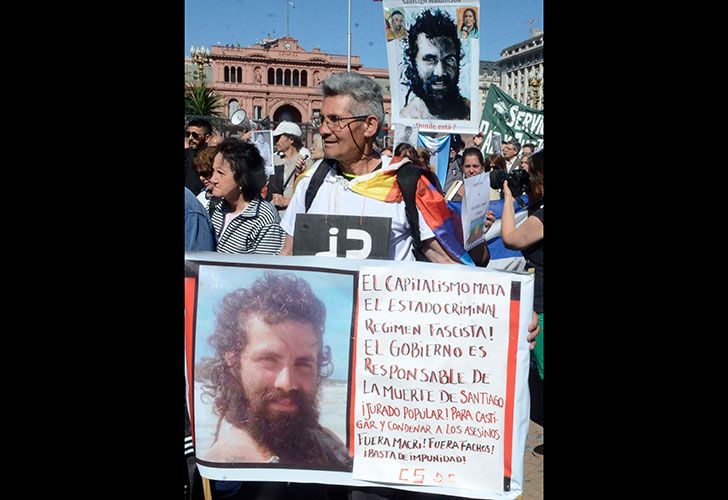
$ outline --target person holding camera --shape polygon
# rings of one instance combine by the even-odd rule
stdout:
[[[537,315],[540,328],[540,332],[536,338],[535,346],[531,352],[532,360],[529,378],[529,386],[531,394],[531,420],[543,427],[543,410],[542,403],[543,381],[543,346],[544,338],[543,280],[544,202],[543,173],[543,150],[528,157],[529,163],[528,173],[529,181],[527,191],[529,201],[527,218],[517,229],[515,225],[514,197],[510,187],[513,183],[506,179],[502,182],[504,197],[501,232],[503,243],[508,248],[520,250],[527,262],[527,268],[533,268],[535,272],[533,315]],[[538,454],[543,455],[543,443],[533,450]]]
[[[485,159],[485,164],[487,168],[486,172],[487,171],[501,170],[505,172],[507,169],[505,159],[499,154],[494,154],[489,155]],[[490,192],[490,201],[498,200],[502,199],[501,195],[500,184],[495,188],[491,185]]]

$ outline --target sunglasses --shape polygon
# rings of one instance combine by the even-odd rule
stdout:
[[[213,171],[198,171],[197,173],[199,177],[206,179],[209,179],[213,175]]]
[[[196,140],[199,140],[200,136],[197,132],[189,131],[185,131],[185,137],[187,138],[191,136]]]

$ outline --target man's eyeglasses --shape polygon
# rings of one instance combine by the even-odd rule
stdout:
[[[343,120],[351,120],[360,121],[366,118],[371,115],[364,115],[345,117],[336,117],[322,116],[320,115],[313,118],[311,122],[313,126],[319,128],[324,122],[329,129],[341,129],[349,123],[342,125],[341,122]]]
[[[187,138],[191,136],[196,140],[199,140],[200,136],[197,132],[191,131],[185,131],[185,137]]]

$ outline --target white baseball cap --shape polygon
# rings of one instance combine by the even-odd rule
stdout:
[[[273,136],[278,136],[283,134],[287,134],[294,135],[300,137],[302,136],[302,132],[299,126],[294,123],[286,121],[282,121],[276,128],[273,132]]]

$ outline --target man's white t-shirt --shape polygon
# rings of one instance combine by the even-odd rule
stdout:
[[[330,170],[319,189],[308,212],[314,214],[325,214],[379,217],[391,217],[391,228],[389,246],[389,259],[397,261],[415,260],[412,248],[412,239],[410,235],[410,227],[406,217],[404,200],[398,203],[390,203],[377,200],[356,193],[349,189],[349,181],[341,175],[335,175],[335,171]],[[292,199],[281,221],[280,225],[288,235],[294,236],[296,214],[305,212],[305,194],[311,179],[312,175],[307,175],[297,185]],[[435,236],[418,211],[421,242]],[[390,162],[390,157],[382,156],[382,169],[387,169]],[[321,166],[321,159],[312,168],[312,173]]]

